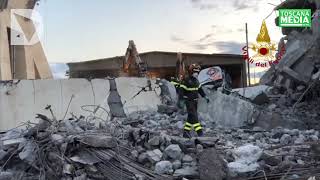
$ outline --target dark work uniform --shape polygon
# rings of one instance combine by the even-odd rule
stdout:
[[[206,95],[203,90],[200,86],[198,79],[192,76],[187,78],[186,78],[180,86],[181,90],[182,88],[183,98],[185,99],[187,111],[188,113],[188,118],[185,123],[184,128],[185,132],[184,133],[184,137],[189,136],[190,136],[189,133],[192,129],[193,127],[199,136],[202,136],[203,132],[202,131],[202,127],[199,121],[198,116],[197,110],[198,108],[198,94],[205,98],[207,96]]]

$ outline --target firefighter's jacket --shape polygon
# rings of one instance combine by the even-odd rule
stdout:
[[[178,93],[179,91],[179,96],[180,96],[187,100],[196,100],[198,99],[198,95],[199,93],[202,97],[206,97],[206,95],[201,87],[199,82],[198,79],[192,76],[191,77],[187,77],[184,81],[180,82],[175,81],[171,81],[171,83],[173,83],[177,89]]]

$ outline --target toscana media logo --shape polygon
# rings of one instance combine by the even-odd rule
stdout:
[[[265,21],[263,20],[260,30],[260,32],[257,37],[256,40],[257,42],[253,44],[249,45],[249,47],[245,46],[242,49],[242,53],[244,60],[248,61],[249,63],[254,64],[258,67],[268,67],[272,65],[273,64],[278,64],[282,57],[285,53],[285,47],[283,46],[278,54],[277,58],[275,57],[276,53],[276,44],[271,42],[267,27]],[[249,57],[248,52],[249,48],[253,50],[256,53],[251,57]]]
[[[311,9],[279,9],[279,26],[282,27],[311,27]]]

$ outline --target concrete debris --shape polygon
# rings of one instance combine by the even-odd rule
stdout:
[[[262,154],[262,149],[257,146],[251,145],[253,144],[249,144],[240,147],[234,150],[233,153],[235,160],[234,162],[230,162],[228,165],[229,168],[232,173],[242,173],[254,171],[259,167],[259,164],[257,162],[260,157]]]
[[[156,149],[152,151],[147,151],[147,157],[150,162],[154,164],[155,163],[159,162],[161,159],[163,155],[163,153],[158,149]]]
[[[76,119],[70,119],[68,123],[61,121],[53,120],[41,115],[48,123],[42,123],[29,125],[32,127],[20,131],[12,130],[0,136],[1,137],[0,156],[0,165],[2,168],[0,174],[0,179],[44,179],[49,180],[72,179],[84,180],[89,179],[103,179],[118,180],[118,176],[125,180],[135,179],[138,177],[148,180],[158,180],[171,179],[171,177],[159,175],[133,161],[126,156],[129,152],[128,143],[123,139],[113,136],[109,133],[111,129],[100,129],[93,124],[95,123],[83,122],[84,118]],[[162,152],[159,150],[154,150],[153,152],[160,160]],[[75,129],[85,125],[87,130],[79,131]],[[69,131],[74,127],[75,131]],[[168,172],[172,173],[172,169]]]
[[[94,135],[76,136],[77,140],[85,144],[89,145],[93,147],[100,148],[115,148],[117,145],[117,143],[115,139],[109,135],[104,135],[100,133],[101,134]]]
[[[171,162],[169,161],[160,161],[162,162],[158,162],[155,166],[155,172],[159,174],[171,174],[173,171],[173,167]]]
[[[169,146],[164,150],[164,152],[166,157],[167,157],[174,160],[180,160],[182,157],[182,151],[179,146],[179,145],[174,144]]]
[[[211,148],[201,153],[199,160],[199,165],[200,179],[203,180],[208,180],[206,179],[215,180],[222,180],[227,178],[228,174],[228,169],[225,161],[220,157],[218,153],[214,148]]]
[[[174,173],[173,176],[176,177],[183,177],[193,179],[199,177],[199,171],[198,173],[197,168],[193,167],[185,167],[181,169],[177,169]]]
[[[319,58],[318,58],[320,44],[318,31],[314,32],[310,29],[296,28],[281,28],[285,31],[283,39],[287,40],[285,47],[286,51],[279,63],[271,67],[265,75],[261,78],[260,83],[265,84],[279,88],[283,88],[289,93],[293,91],[301,91],[305,88],[302,88],[308,86],[312,83],[312,77],[319,72]],[[315,11],[315,7],[313,3],[304,4],[302,0],[292,0],[291,3],[295,4],[302,3],[305,8],[309,8]],[[280,5],[275,9],[283,8],[285,9],[293,5],[288,2]]]
[[[30,175],[38,178],[41,171],[45,172],[43,179],[108,179],[115,180],[122,174],[125,179],[169,179],[176,178],[199,179],[221,179],[229,177],[248,177],[262,169],[268,174],[287,172],[288,168],[312,167],[317,161],[319,133],[317,130],[307,130],[276,128],[270,130],[259,127],[227,128],[203,121],[206,136],[187,139],[181,137],[183,129],[177,128],[177,122],[183,122],[186,116],[183,111],[174,113],[170,115],[159,113],[155,111],[140,111],[129,115],[128,118],[121,118],[112,120],[117,122],[117,126],[107,121],[108,126],[96,127],[95,123],[83,122],[86,118],[67,120],[69,122],[49,120],[50,124],[43,125],[40,121],[41,131],[36,131],[37,125],[17,133],[10,131],[0,136],[0,165],[4,167],[2,173],[14,172],[14,176],[19,173],[23,178]],[[129,121],[133,122],[139,120],[144,123],[125,123]],[[301,177],[305,177],[303,173],[294,172]],[[16,139],[25,139],[20,142]],[[7,141],[12,143],[2,144]]]

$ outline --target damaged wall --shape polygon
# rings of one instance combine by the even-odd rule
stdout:
[[[66,118],[70,118],[72,113],[77,116],[88,116],[96,108],[92,105],[99,105],[109,111],[109,108],[107,99],[110,93],[110,87],[109,80],[101,79],[96,79],[89,81],[85,79],[70,79],[68,80],[24,80],[14,83],[10,82],[8,83],[4,82],[0,83],[0,130],[6,130],[20,125],[28,120],[32,122],[35,122],[36,113],[41,113],[51,117],[50,111],[44,109],[47,105],[51,105],[52,110],[57,119],[63,119],[66,113]],[[158,104],[160,104],[160,100],[154,91],[141,92],[136,98],[130,99],[138,92],[147,85],[147,79],[139,78],[116,78],[117,89],[121,98],[125,112],[129,113],[137,110],[156,109]],[[96,116],[100,117],[104,119],[108,118],[108,114],[100,108],[96,112]],[[155,83],[151,81],[152,87]]]

